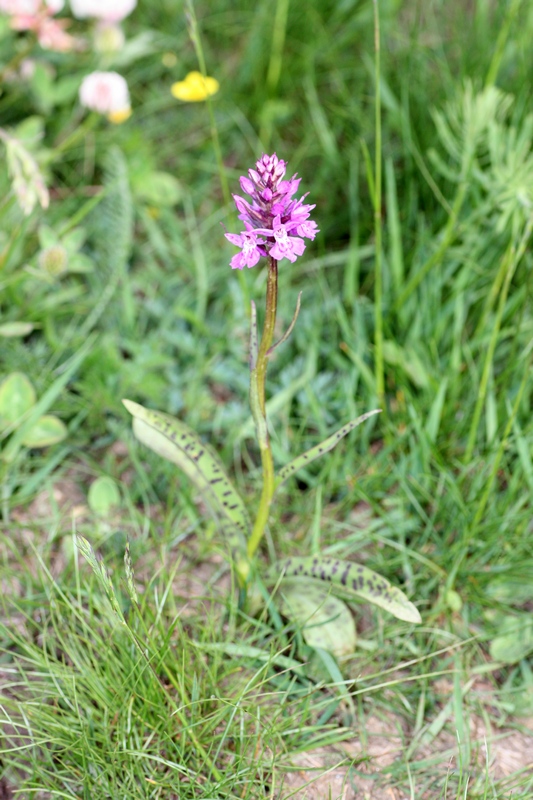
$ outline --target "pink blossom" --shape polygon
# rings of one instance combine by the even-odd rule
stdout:
[[[80,101],[83,106],[98,113],[110,115],[130,111],[130,101],[128,87],[125,79],[116,72],[102,72],[96,71],[86,76],[82,82],[79,93]]]
[[[41,6],[40,0],[0,0],[0,11],[11,16],[26,16],[30,17],[37,14]]]
[[[37,36],[39,44],[44,48],[58,52],[70,52],[76,50],[83,49],[83,42],[65,31],[65,27],[70,24],[68,20],[57,20],[45,18],[41,20],[37,29]]]
[[[316,235],[319,231],[316,222],[309,220],[303,222],[296,227],[296,232],[299,236],[307,238],[314,240]]]
[[[262,238],[258,241],[256,231],[247,230],[241,234],[236,234],[226,233],[225,236],[232,244],[242,248],[241,252],[232,257],[230,265],[233,269],[241,269],[245,266],[250,268],[256,265],[260,257],[265,255]]]
[[[0,12],[10,15],[10,25],[14,30],[23,31],[30,30],[39,31],[43,23],[48,20],[50,15],[56,13],[62,9],[64,4],[63,0],[26,0],[0,0]]]
[[[121,20],[131,13],[137,4],[137,0],[70,0],[70,3],[73,15],[78,18],[92,17],[109,22],[116,22]]]
[[[305,248],[305,244],[301,238],[289,236],[287,226],[281,223],[281,217],[278,215],[273,221],[273,226],[272,231],[256,231],[262,233],[274,234],[275,244],[271,247],[269,252],[271,257],[277,260],[288,258],[291,262],[295,262],[297,257],[303,254]]]

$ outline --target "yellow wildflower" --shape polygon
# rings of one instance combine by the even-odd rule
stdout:
[[[200,102],[219,91],[219,83],[216,79],[206,76],[205,79],[199,71],[192,71],[186,76],[184,80],[174,83],[171,88],[171,92],[174,97],[185,102]]]

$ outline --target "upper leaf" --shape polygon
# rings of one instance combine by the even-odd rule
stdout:
[[[393,586],[384,578],[370,569],[359,564],[333,558],[319,557],[295,558],[284,559],[268,572],[274,581],[281,571],[287,577],[307,578],[329,582],[346,597],[357,596],[388,611],[400,620],[417,624],[422,621],[418,611],[401,590]]]
[[[213,512],[224,519],[223,531],[230,540],[231,548],[243,552],[246,548],[245,539],[250,527],[248,515],[243,502],[226,473],[218,457],[209,446],[202,442],[196,433],[180,420],[159,411],[149,410],[134,402],[127,400],[123,400],[124,405],[134,418],[133,429],[136,438],[155,452],[180,467],[199,489]]]
[[[380,408],[366,413],[346,424],[341,428],[322,442],[294,459],[288,464],[280,470],[276,478],[276,488],[298,470],[320,457],[327,452],[333,449],[338,442],[355,428],[369,418],[376,414],[381,413]]]

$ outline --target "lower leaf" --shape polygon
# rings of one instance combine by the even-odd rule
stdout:
[[[284,616],[295,621],[301,626],[304,639],[311,647],[327,650],[338,658],[354,652],[356,641],[356,632],[354,618],[344,602],[332,594],[331,587],[326,587],[317,581],[295,578],[282,581],[279,588],[281,597],[280,608]]]
[[[422,621],[418,611],[401,590],[395,587],[377,573],[357,563],[319,556],[320,557],[290,558],[280,562],[269,570],[268,577],[275,581],[281,573],[286,577],[308,578],[332,584],[336,593],[340,592],[344,598],[357,597],[376,605],[392,614],[400,620],[417,624]]]

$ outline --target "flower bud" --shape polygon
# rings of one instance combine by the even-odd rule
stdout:
[[[40,268],[49,275],[53,277],[59,276],[66,271],[68,263],[68,255],[66,249],[61,245],[57,244],[48,247],[44,249],[39,253],[38,262]]]

